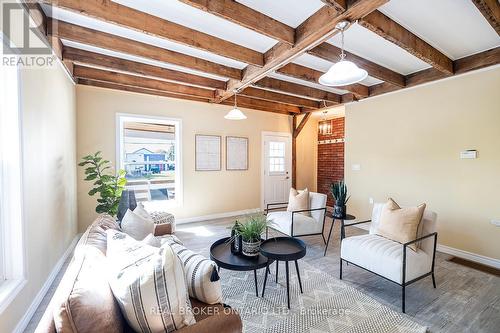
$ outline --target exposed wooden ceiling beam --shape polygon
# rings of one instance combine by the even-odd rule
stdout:
[[[499,36],[500,34],[500,3],[496,0],[472,0],[473,2],[485,18],[490,24]]]
[[[294,44],[295,36],[295,32],[293,28],[259,12],[248,7],[233,0],[179,0],[182,2],[245,27],[252,30],[287,44],[292,45]]]
[[[401,74],[363,58],[351,53],[345,51],[346,59],[357,64],[361,68],[365,69],[369,74],[371,76],[380,80],[391,83],[400,87],[404,87],[405,83],[405,77]],[[341,49],[328,43],[323,43],[308,51],[308,53],[325,60],[333,62],[338,62],[341,53]]]
[[[277,70],[278,73],[291,77],[314,83],[318,83],[319,77],[325,73],[312,69],[311,68],[292,63],[290,63]],[[358,97],[363,98],[369,96],[368,87],[361,84],[351,84],[353,85],[335,87],[342,90],[346,90],[352,93]]]
[[[51,5],[82,14],[105,22],[114,24],[160,38],[165,39],[191,47],[214,53],[232,59],[257,66],[263,66],[264,62],[263,54],[256,51],[211,35],[165,20],[161,18],[120,4],[109,0],[40,0]]]
[[[347,1],[349,0],[321,0],[324,4],[329,6],[333,7],[339,11],[343,11],[347,9]]]
[[[71,61],[79,64],[83,64],[97,66],[117,71],[121,71],[146,76],[160,78],[166,80],[216,89],[224,89],[226,86],[226,82],[191,74],[151,65],[110,56],[74,48],[64,47],[63,59]]]
[[[316,101],[310,99],[293,96],[276,92],[252,87],[248,87],[239,93],[239,95],[261,99],[271,101],[303,107],[309,108],[316,109],[320,108],[320,103]]]
[[[442,72],[449,74],[453,74],[453,65],[452,60],[423,40],[408,30],[379,11],[374,11],[362,18],[359,22],[360,25],[402,48],[411,54],[431,65]]]
[[[272,78],[264,78],[253,84],[256,86],[262,88],[270,89],[279,92],[284,92],[289,94],[293,94],[310,98],[316,99],[316,100],[332,102],[332,103],[337,104],[341,102],[341,96],[337,94],[325,91],[302,85],[286,81],[276,79]]]
[[[237,79],[242,77],[241,70],[212,62],[177,52],[158,47],[144,43],[106,33],[61,21],[52,19],[48,21],[48,33],[57,37],[97,47],[160,61],[225,77]]]
[[[299,107],[260,99],[252,98],[245,96],[237,96],[237,103],[238,107],[243,107],[252,109],[255,108],[264,111],[286,114],[297,114],[301,112]],[[228,99],[222,102],[221,104],[230,105],[234,105],[234,95]]]
[[[264,67],[260,68],[250,65],[246,67],[241,80],[229,80],[227,91],[219,91],[219,95],[216,101],[221,101],[233,95],[234,90],[238,90],[246,87],[268,75],[271,72],[286,64],[302,53],[329,38],[335,33],[335,27],[337,23],[343,20],[349,20],[353,21],[366,15],[388,1],[389,0],[357,0],[343,12],[338,12],[335,8],[328,6],[324,6],[295,29],[295,44],[291,46],[285,43],[279,42],[264,54],[265,63]]]
[[[146,94],[158,96],[188,100],[203,102],[209,102],[209,100],[205,98],[183,95],[179,95],[170,93],[163,91],[151,89],[147,89],[138,87],[125,85],[109,82],[91,80],[87,79],[79,78],[78,80],[78,84],[110,89],[124,91]]]
[[[121,73],[76,65],[74,68],[74,76],[78,78],[94,80],[95,81],[101,81],[150,89],[163,91],[174,94],[185,95],[204,98],[208,99],[212,99],[215,91],[206,89],[173,83]]]
[[[456,75],[483,68],[500,64],[500,46],[480,53],[456,60],[453,63],[454,70]],[[406,83],[407,87],[415,86],[452,76],[442,72],[434,68],[429,68],[406,76]],[[397,90],[402,88],[386,83],[375,85],[370,87],[370,96],[374,96]]]
[[[299,124],[293,131],[293,138],[297,138],[302,130],[306,124],[312,113],[306,113],[303,117]]]

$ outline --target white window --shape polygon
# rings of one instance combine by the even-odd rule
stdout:
[[[181,120],[173,119],[118,114],[118,159],[120,167],[126,171],[127,189],[134,189],[137,201],[154,201],[174,205],[182,204],[181,153]]]
[[[19,78],[19,71],[17,67],[2,64],[0,66],[0,314],[25,284],[24,271],[23,223],[22,216],[21,178],[22,173],[21,154],[21,144],[19,92],[20,87]]]
[[[285,171],[285,142],[275,142],[271,141],[269,144],[269,170],[270,174],[275,173],[273,174],[282,173]]]

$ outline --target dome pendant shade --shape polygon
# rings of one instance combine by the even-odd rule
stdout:
[[[225,119],[232,120],[244,120],[248,118],[243,114],[244,113],[235,107],[227,113],[224,117]]]
[[[333,65],[327,72],[320,76],[319,83],[326,86],[333,86],[331,87],[350,85],[361,81],[365,79],[368,75],[367,71],[359,68],[353,63],[349,61],[345,60],[341,60]]]

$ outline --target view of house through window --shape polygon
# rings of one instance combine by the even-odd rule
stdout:
[[[179,179],[179,122],[162,119],[139,118],[130,116],[120,116],[120,165],[126,172],[127,188],[134,190],[138,201],[164,200],[177,200]]]

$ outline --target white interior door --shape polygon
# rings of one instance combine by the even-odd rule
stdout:
[[[287,202],[292,182],[291,175],[291,166],[292,162],[291,149],[291,135],[287,133],[263,133],[262,150],[262,185],[263,209],[269,203],[274,203]]]

